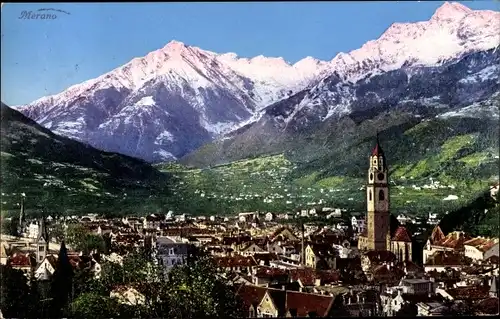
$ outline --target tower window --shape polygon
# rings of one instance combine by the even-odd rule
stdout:
[[[370,177],[369,175],[370,181],[373,181],[374,176],[373,173],[370,173]]]
[[[372,201],[372,192],[370,189],[369,194],[369,201]]]
[[[384,173],[379,173],[377,176],[380,181],[382,181],[383,180],[385,176]]]
[[[379,193],[379,200],[381,201],[385,200],[385,194],[383,190],[380,190]]]

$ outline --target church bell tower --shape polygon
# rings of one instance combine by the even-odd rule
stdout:
[[[380,251],[389,249],[390,241],[390,228],[389,197],[388,172],[386,159],[379,142],[378,133],[377,136],[377,141],[370,157],[370,163],[368,173],[368,181],[366,189],[367,203],[367,232],[366,245],[368,250],[373,250]]]

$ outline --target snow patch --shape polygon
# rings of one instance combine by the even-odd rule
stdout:
[[[161,145],[165,143],[166,142],[173,142],[175,139],[173,135],[168,131],[165,130],[156,137],[154,144],[159,145]]]
[[[137,106],[152,106],[156,104],[152,96],[147,96],[142,98],[137,102],[134,104]]]
[[[162,149],[155,151],[154,152],[155,155],[160,155],[163,160],[176,160],[177,158],[171,153]]]

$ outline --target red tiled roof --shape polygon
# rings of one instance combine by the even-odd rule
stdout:
[[[223,237],[222,239],[222,243],[223,245],[242,244],[251,241],[251,237],[247,235],[242,235],[244,236],[232,237]]]
[[[318,317],[323,317],[327,315],[334,301],[334,297],[300,292],[292,291],[288,291],[270,288],[261,287],[250,285],[241,285],[237,291],[237,294],[242,301],[246,311],[252,305],[255,307],[261,302],[267,292],[278,309],[279,316],[285,316],[289,312],[298,317],[305,317],[314,312]]]
[[[477,304],[476,308],[477,312],[481,313],[482,314],[489,314],[494,315],[499,313],[499,298],[497,297],[493,297],[483,300]]]
[[[286,230],[287,230],[295,237],[296,237],[294,233],[290,228],[286,227],[280,227],[269,236],[270,241],[275,241],[280,234]]]
[[[262,267],[262,266],[258,268],[256,272],[255,277],[260,278],[271,278],[279,276],[287,276],[288,274],[286,270],[277,268],[269,267]]]
[[[225,257],[215,257],[214,260],[215,264],[221,267],[227,268],[232,267],[248,267],[257,266],[257,264],[254,258],[250,256],[251,257],[239,256],[229,256]]]
[[[479,250],[483,252],[486,252],[496,244],[498,243],[498,241],[494,239],[486,238],[481,238],[477,237],[472,239],[471,239],[464,242],[464,245],[466,245],[474,247]]]
[[[446,236],[440,241],[433,243],[434,247],[435,246],[450,248],[457,250],[463,250],[464,248],[464,242],[465,242],[471,238],[462,232],[455,231],[457,232],[454,232],[450,233]]]
[[[302,317],[307,317],[310,312],[315,312],[317,316],[324,317],[327,315],[330,308],[334,300],[333,296],[328,296],[313,294],[291,291],[286,291],[286,311],[293,310],[296,312],[295,316]]]
[[[248,310],[252,304],[255,308],[260,303],[265,294],[267,290],[267,288],[250,285],[243,285],[237,290],[237,294],[240,299],[243,303],[245,310]]]
[[[491,263],[498,264],[500,261],[500,257],[495,255],[494,255],[490,256],[490,257],[486,259],[486,261]]]
[[[449,289],[446,292],[456,300],[475,300],[488,298],[489,294],[489,287],[485,286],[469,286],[465,287],[460,287]]]
[[[392,239],[392,241],[407,242],[411,242],[411,239],[409,235],[408,234],[407,229],[403,226],[399,226],[396,231]]]
[[[261,261],[265,261],[263,262],[267,264],[270,262],[268,261],[278,260],[279,258],[277,254],[275,253],[258,253],[253,256],[257,263],[260,264]]]
[[[305,286],[313,286],[316,279],[320,279],[322,284],[333,283],[340,281],[340,276],[338,272],[333,270],[329,271],[325,270],[315,270],[311,268],[298,268],[289,270],[290,279],[294,281],[299,281]]]
[[[15,253],[13,256],[9,257],[8,261],[7,263],[12,267],[30,267],[33,265],[33,261],[31,257],[27,254],[19,253]]]
[[[445,237],[445,236],[438,224],[433,230],[430,238],[431,240],[431,244],[433,244],[442,241]]]

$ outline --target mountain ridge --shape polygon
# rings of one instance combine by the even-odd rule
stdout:
[[[500,12],[484,10],[472,10],[458,3],[444,3],[428,21],[412,23],[393,23],[378,39],[368,41],[360,48],[347,53],[338,53],[331,61],[322,61],[311,57],[307,57],[291,65],[282,58],[267,58],[261,55],[253,58],[240,58],[234,53],[220,54],[184,44],[178,41],[172,41],[162,48],[151,52],[99,77],[71,87],[61,93],[39,99],[29,104],[17,107],[21,112],[51,130],[74,139],[86,142],[97,148],[142,158],[150,162],[176,160],[218,137],[259,119],[264,109],[270,105],[285,100],[303,90],[316,87],[332,76],[347,85],[353,84],[368,77],[410,66],[435,66],[471,53],[490,49],[500,43]],[[330,116],[348,112],[342,100],[328,106]],[[297,110],[305,106],[312,107],[323,102],[308,96]]]

